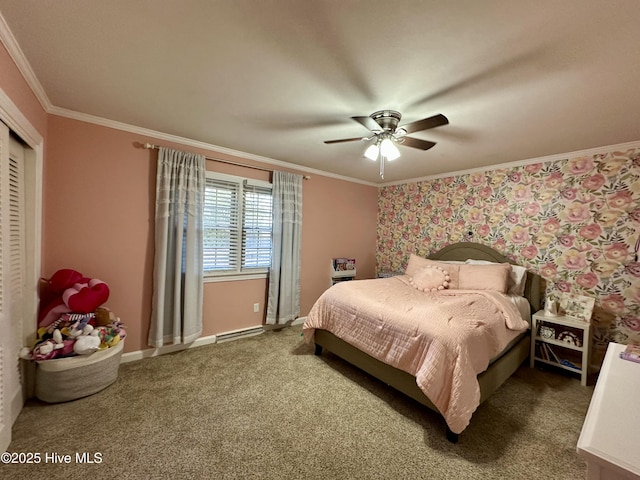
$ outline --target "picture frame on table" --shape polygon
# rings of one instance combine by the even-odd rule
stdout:
[[[595,302],[595,298],[571,293],[564,293],[559,295],[559,311],[563,315],[578,319],[584,322],[590,322]]]

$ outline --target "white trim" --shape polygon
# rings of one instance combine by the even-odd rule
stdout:
[[[191,139],[136,126],[91,115],[77,112],[54,106],[47,111],[52,114],[85,122],[141,135],[178,144],[206,150],[216,153],[221,153],[248,160],[251,160],[266,164],[299,171],[371,186],[378,186],[378,184],[304,166],[232,149]]]
[[[11,414],[11,425],[13,425],[17,419],[22,410],[24,402],[23,393],[23,389],[19,389],[14,392],[14,396],[11,400],[11,404],[10,408]],[[22,383],[24,387],[24,380]]]
[[[221,180],[232,183],[237,183],[246,185],[250,186],[259,187],[272,190],[273,186],[272,182],[244,177],[243,176],[227,174],[222,173],[211,170],[206,170],[205,175],[206,178]]]
[[[222,333],[217,335],[217,343],[222,343],[230,341],[259,335],[264,333],[264,328],[262,324],[258,326],[234,330]]]
[[[186,350],[192,348],[216,343],[217,339],[217,335],[210,335],[212,336],[201,337],[194,341],[188,344],[181,344],[164,346],[159,348],[154,348],[123,353],[120,363],[126,363],[139,360],[176,352]]]
[[[267,279],[269,274],[267,270],[267,272],[255,273],[238,273],[224,274],[220,273],[215,275],[204,273],[203,283],[211,283],[233,281],[240,281],[262,279]]]
[[[106,119],[64,109],[54,106],[48,111],[53,114],[103,126],[151,137],[170,142],[234,156],[240,158],[259,162],[299,171],[378,188],[396,185],[400,185],[474,173],[505,169],[539,163],[543,163],[583,156],[595,155],[623,149],[640,148],[640,141],[636,141],[599,147],[571,152],[484,166],[415,178],[383,183],[376,183],[286,162],[198,141]]]
[[[0,87],[0,120],[4,123],[24,141],[31,149],[24,151],[29,160],[25,163],[25,181],[27,210],[33,214],[33,218],[26,217],[27,239],[31,243],[27,257],[25,274],[28,287],[24,291],[25,303],[30,301],[33,306],[33,313],[35,318],[35,309],[38,301],[37,284],[37,279],[41,277],[42,225],[43,185],[43,138],[31,123]],[[22,340],[32,340],[35,336],[35,332],[25,331],[26,338]]]
[[[544,163],[586,156],[608,153],[612,151],[640,148],[640,141],[633,141],[624,143],[605,146],[565,153],[557,154],[505,163],[463,170],[445,173],[405,180],[378,184],[379,187],[383,187],[413,183],[455,176],[510,168],[538,163]]]
[[[31,149],[25,149],[24,179],[25,193],[25,231],[26,243],[24,288],[23,295],[24,305],[31,305],[31,311],[25,308],[24,312],[25,316],[21,330],[24,337],[33,336],[30,330],[35,328],[35,324],[30,326],[25,323],[34,320],[36,315],[37,295],[37,282],[41,275],[42,227],[43,146],[43,137],[36,129],[6,93],[0,87],[0,119],[7,127],[18,135]],[[34,371],[21,367],[21,387],[10,400],[11,422],[15,420],[22,410],[24,400],[30,396],[33,377],[27,374]],[[0,16],[0,36],[4,35],[4,19]],[[0,376],[0,382],[4,382],[3,372]],[[2,366],[0,361],[0,371]]]
[[[129,352],[122,354],[120,364],[177,352],[197,347],[219,343],[223,343],[228,341],[255,336],[263,333],[264,329],[263,325],[234,330],[214,335],[199,338],[193,342],[188,344],[169,345],[158,348],[154,348]]]
[[[0,40],[4,45],[13,61],[45,111],[49,112],[53,107],[41,84],[37,78],[30,65],[23,53],[4,18],[0,12]]]
[[[18,108],[7,94],[0,87],[0,117],[4,123],[32,148],[35,149],[43,143],[43,138],[22,112]]]

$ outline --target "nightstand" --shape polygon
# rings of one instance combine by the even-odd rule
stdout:
[[[586,387],[589,367],[591,340],[591,324],[575,318],[566,316],[546,316],[543,310],[532,315],[532,332],[530,358],[530,367],[533,368],[536,361],[545,364],[560,368],[580,375],[582,385]]]
[[[404,273],[405,272],[397,271],[382,271],[377,273],[377,278],[388,278],[396,276],[403,275]]]

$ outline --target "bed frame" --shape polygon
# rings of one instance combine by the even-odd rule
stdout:
[[[437,409],[417,386],[415,376],[384,363],[363,352],[325,330],[317,329],[314,336],[315,354],[320,356],[324,348],[369,374],[433,410],[439,413]],[[530,337],[528,333],[519,338],[511,348],[505,351],[488,366],[487,370],[478,375],[481,395],[480,404],[485,400],[512,375],[527,358],[530,351]],[[464,242],[447,246],[427,258],[434,260],[452,260],[463,261],[467,259],[486,260],[502,263],[514,263],[490,247],[470,242]],[[541,305],[541,277],[528,271],[524,296],[529,300],[533,313],[539,310]],[[447,425],[446,432],[447,439],[455,444],[458,440],[458,435],[450,430]]]

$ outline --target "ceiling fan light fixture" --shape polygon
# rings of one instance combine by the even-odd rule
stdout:
[[[365,150],[364,155],[367,158],[373,161],[376,161],[378,157],[379,151],[380,150],[378,146],[377,142],[373,144],[372,144]]]
[[[380,147],[380,154],[384,157],[389,161],[395,160],[400,157],[400,153],[398,149],[390,138],[386,138],[382,140]]]
[[[422,150],[427,150],[433,147],[436,143],[408,136],[409,134],[449,124],[448,118],[443,115],[439,114],[399,126],[402,116],[399,112],[392,110],[380,110],[367,117],[361,116],[354,116],[350,118],[369,130],[373,134],[369,137],[346,138],[335,140],[325,140],[324,143],[328,144],[357,141],[374,141],[365,149],[364,156],[372,161],[380,161],[380,177],[384,179],[385,162],[394,160],[401,157],[397,145],[402,145]]]

